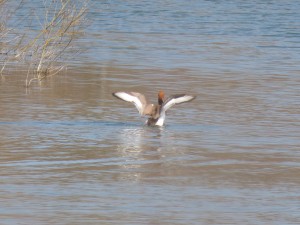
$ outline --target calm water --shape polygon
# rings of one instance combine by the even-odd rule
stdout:
[[[71,65],[69,70],[40,84],[35,83],[28,91],[23,86],[25,77],[24,73],[11,70],[11,74],[4,77],[0,83],[0,201],[0,224],[199,224],[300,224],[300,5],[298,1],[121,1],[93,1],[88,17],[92,21],[80,43],[88,49]],[[139,117],[135,108],[112,97],[111,93],[119,90],[144,92],[153,102],[160,89],[169,94],[188,92],[197,95],[196,100],[188,104],[176,106],[168,112],[166,126],[162,128],[147,127],[143,125],[146,118]],[[29,3],[24,11],[34,6]]]

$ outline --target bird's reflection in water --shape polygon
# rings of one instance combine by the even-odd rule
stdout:
[[[160,163],[162,156],[160,152],[160,146],[163,129],[164,128],[142,126],[140,127],[128,127],[121,129],[118,133],[117,137],[119,140],[119,145],[117,146],[117,150],[120,155],[123,159],[122,165],[121,163],[120,166],[123,170],[123,179],[130,180],[139,180],[146,170],[148,171],[152,166]]]

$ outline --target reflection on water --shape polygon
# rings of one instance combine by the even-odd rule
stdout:
[[[151,164],[151,159],[146,157],[145,152],[149,151],[150,152],[155,151],[155,149],[149,149],[149,147],[154,148],[149,142],[152,142],[148,132],[145,127],[132,127],[130,128],[125,128],[120,130],[117,134],[116,139],[121,143],[117,146],[117,150],[120,156],[123,160],[121,166],[124,171],[130,171],[130,173],[126,173],[126,175],[122,178],[128,180],[133,180],[137,181],[142,179],[142,175],[140,171],[145,164]]]
[[[13,71],[9,76],[4,75],[0,85],[0,201],[0,224],[279,224],[299,224],[300,146],[299,70],[300,60],[298,52],[299,44],[299,5],[294,1],[253,1],[249,2],[239,1],[188,1],[142,1],[136,2],[94,1],[89,16],[94,22],[87,30],[83,43],[88,49],[82,58],[59,76],[50,78],[25,90],[22,72]],[[143,126],[146,118],[140,117],[132,105],[116,100],[110,93],[121,90],[143,92],[153,102],[158,90],[165,90],[166,95],[185,92],[198,95],[193,102],[171,108],[168,112],[165,126],[161,128]]]

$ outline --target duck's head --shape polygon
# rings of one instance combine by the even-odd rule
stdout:
[[[158,96],[158,104],[161,105],[163,104],[164,98],[165,96],[163,91],[159,91]]]

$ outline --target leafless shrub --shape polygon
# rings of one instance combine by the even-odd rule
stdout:
[[[7,27],[7,22],[10,14],[8,8],[6,4],[8,2],[5,0],[0,0],[0,64],[0,73],[2,77],[2,75],[8,60],[8,55],[9,51],[7,47],[9,41],[7,37],[9,30]]]
[[[43,21],[40,21],[41,27],[42,28],[38,34],[21,48],[17,57],[24,58],[27,63],[29,63],[29,70],[33,69],[33,73],[28,73],[26,81],[26,86],[29,86],[33,80],[41,80],[49,76],[55,75],[65,68],[68,58],[72,58],[76,53],[76,48],[73,48],[72,44],[77,37],[82,33],[82,25],[84,21],[84,16],[87,10],[87,4],[80,1],[68,0],[52,0],[43,4],[45,9]],[[29,74],[33,74],[33,77],[29,78]]]
[[[3,72],[5,68],[6,68],[8,64],[15,62],[15,58],[18,47],[19,48],[25,34],[22,34],[14,32],[15,29],[12,27],[10,27],[9,23],[15,15],[19,9],[23,6],[23,0],[20,0],[16,2],[14,2],[6,0],[0,0],[0,73],[3,78]]]
[[[25,83],[26,87],[30,86],[33,80],[42,80],[47,77],[52,76],[57,74],[66,67],[68,61],[75,57],[78,52],[75,40],[82,35],[85,22],[85,15],[87,11],[88,0],[44,0],[42,10],[37,13],[33,13],[32,17],[35,21],[39,21],[40,29],[35,33],[30,30],[25,30],[20,32],[15,30],[7,28],[6,23],[8,19],[8,14],[7,7],[1,7],[5,5],[6,0],[0,0],[0,45],[1,52],[0,61],[3,61],[1,71],[3,71],[7,62],[16,61],[27,65],[27,73]],[[19,6],[22,7],[22,0]],[[5,49],[1,46],[5,44]],[[6,41],[1,41],[5,39]]]

